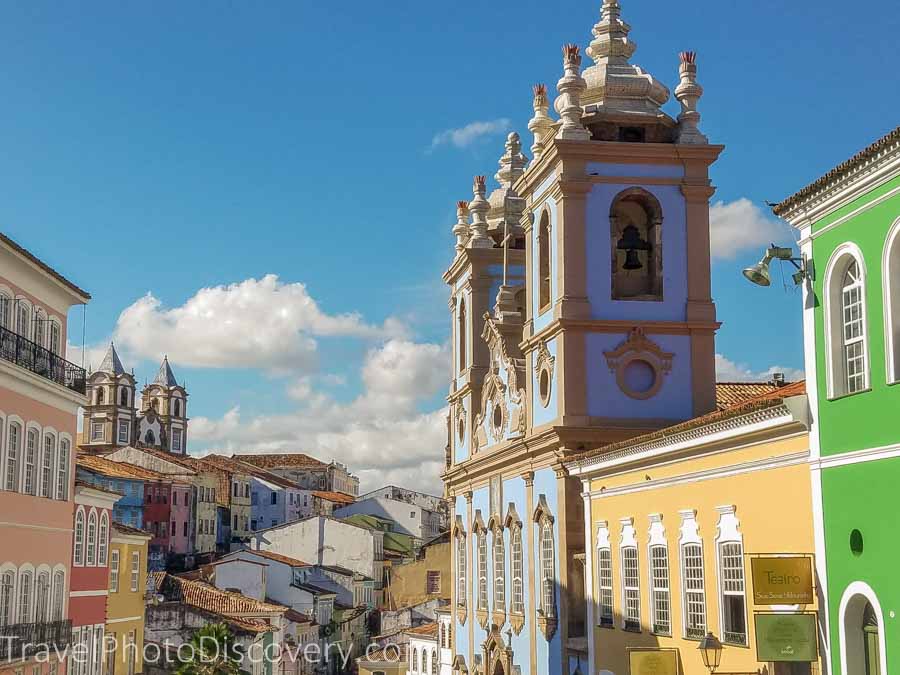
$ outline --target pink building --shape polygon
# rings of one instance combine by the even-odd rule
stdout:
[[[69,307],[87,303],[91,296],[4,235],[0,233],[0,514],[0,634],[13,640],[0,640],[0,675],[17,671],[35,675],[62,675],[67,665],[52,656],[48,662],[37,661],[39,647],[24,648],[26,644],[48,644],[61,650],[70,644],[69,596],[72,554],[74,449],[77,409],[85,404],[85,370],[64,359]]]
[[[192,510],[192,487],[188,482],[174,480],[171,484],[170,532],[169,549],[172,554],[187,556],[193,552],[193,527],[194,529]]]
[[[110,548],[110,535],[113,519],[112,508],[121,495],[79,481],[75,483],[74,511],[73,554],[70,587],[69,614],[72,630],[72,644],[76,646],[70,654],[70,674],[75,675],[101,675],[105,661],[103,636],[105,629],[109,580]]]

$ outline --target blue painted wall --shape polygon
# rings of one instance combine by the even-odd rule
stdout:
[[[557,227],[557,203],[551,196],[545,200],[546,207],[542,206],[534,212],[534,224],[527,245],[531,247],[532,257],[532,265],[531,276],[532,280],[539,280],[539,265],[537,245],[537,236],[544,208],[549,211],[551,232],[550,241],[550,265],[551,269],[550,306],[544,313],[539,315],[539,283],[531,283],[531,315],[533,319],[533,329],[535,334],[547,326],[553,318],[552,304],[555,300],[557,291],[557,256],[558,252],[556,239]]]
[[[557,358],[558,348],[557,338],[554,337],[546,342],[548,351],[556,359],[554,364],[553,377],[551,384],[551,395],[548,404],[545,408],[541,402],[538,378],[537,361],[538,353],[536,349],[529,354],[530,361],[530,375],[532,380],[531,393],[532,424],[534,428],[553,421],[559,416],[558,403],[558,389],[559,373],[561,369],[561,361]]]

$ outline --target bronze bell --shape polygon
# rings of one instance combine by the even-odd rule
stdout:
[[[637,249],[631,248],[626,249],[626,254],[625,261],[623,265],[623,269],[628,270],[634,270],[641,269],[643,266],[639,258]]]

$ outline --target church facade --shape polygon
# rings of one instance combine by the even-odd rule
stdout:
[[[584,601],[586,528],[581,480],[569,476],[564,464],[579,454],[715,410],[715,308],[710,295],[709,200],[713,193],[707,171],[724,148],[710,144],[698,129],[700,88],[694,53],[681,53],[675,97],[682,108],[676,119],[661,110],[670,97],[667,87],[630,61],[635,49],[617,0],[605,0],[586,53],[594,63],[582,71],[580,47],[566,44],[552,117],[547,86],[534,86],[531,157],[525,156],[519,134],[509,134],[491,193],[483,176],[474,177],[472,200],[457,202],[455,258],[443,277],[450,290],[452,349],[445,488],[452,505],[453,583],[451,592],[453,672],[495,675],[586,672],[587,642]]]
[[[84,408],[82,450],[98,453],[109,453],[119,448],[137,444],[181,455],[187,454],[187,391],[177,381],[166,356],[154,380],[142,389],[139,410],[136,404],[136,381],[133,374],[126,371],[112,342],[99,368],[89,375],[87,385],[88,404]]]

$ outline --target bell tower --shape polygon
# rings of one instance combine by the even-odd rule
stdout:
[[[153,382],[145,386],[142,392],[141,414],[138,421],[137,441],[144,445],[165,450],[174,454],[186,454],[188,417],[186,413],[187,393],[186,389],[178,383],[166,355]]]
[[[87,395],[89,402],[84,408],[82,431],[82,449],[100,453],[105,453],[130,444],[135,426],[135,410],[134,406],[135,382],[133,374],[126,372],[112,342],[110,344],[104,358],[97,370],[89,375]]]

